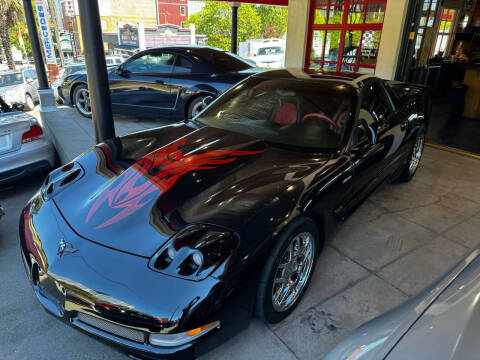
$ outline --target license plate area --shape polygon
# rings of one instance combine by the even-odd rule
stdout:
[[[12,148],[12,136],[10,132],[2,133],[0,133],[0,154],[3,153],[10,151]]]

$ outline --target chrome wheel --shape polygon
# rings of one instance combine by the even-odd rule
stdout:
[[[77,90],[75,96],[75,104],[77,108],[82,114],[86,115],[90,115],[91,113],[91,107],[90,102],[89,93],[88,89],[84,88],[80,88],[82,89]]]
[[[420,160],[422,156],[424,145],[425,137],[426,136],[422,133],[417,136],[417,137],[413,148],[409,166],[409,172],[411,175],[414,174],[420,162]]]
[[[276,269],[272,289],[272,302],[274,310],[278,312],[283,312],[287,310],[296,303],[297,300],[301,295],[309,279],[312,269],[314,257],[314,238],[312,234],[308,232],[302,232],[292,238],[289,244],[281,256],[281,260]]]
[[[198,101],[200,102],[195,103],[192,108],[192,115],[191,113],[192,118],[196,116],[203,110],[204,106],[204,105],[203,101]]]

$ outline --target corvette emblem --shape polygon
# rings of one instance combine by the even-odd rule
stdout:
[[[74,253],[78,251],[78,249],[73,248],[72,244],[68,242],[67,242],[62,238],[60,241],[57,251],[57,255],[60,257],[61,257],[65,254],[70,254]]]
[[[197,153],[191,152],[184,153],[180,148],[186,144],[187,138],[182,138],[147,155],[129,168],[117,179],[119,180],[108,187],[98,196],[88,212],[85,223],[89,222],[100,207],[106,203],[110,209],[114,210],[113,214],[94,228],[99,229],[115,223],[131,215],[162,194],[168,191],[176,182],[180,178],[189,172],[214,169],[221,165],[232,163],[239,157],[262,153],[267,150],[247,151],[223,149],[206,150]]]

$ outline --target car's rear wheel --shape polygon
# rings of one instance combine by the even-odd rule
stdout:
[[[31,96],[28,94],[26,94],[25,99],[25,103],[24,108],[25,106],[25,110],[30,111],[34,110],[35,105],[33,100]]]
[[[87,86],[83,84],[76,86],[74,91],[73,98],[73,103],[79,113],[83,116],[89,118],[92,116],[91,111],[91,107],[89,93]]]
[[[423,154],[425,139],[425,130],[423,127],[417,134],[411,151],[407,163],[403,169],[399,179],[402,182],[407,182],[411,180],[415,174],[418,168],[421,158]]]
[[[205,100],[206,100],[211,97],[207,95],[203,95],[205,96],[199,96],[193,99],[188,108],[188,112],[187,114],[189,119],[190,119],[198,115],[205,107]]]
[[[270,323],[276,323],[284,319],[293,311],[300,301],[311,279],[316,263],[319,251],[319,234],[316,225],[310,218],[301,216],[289,225],[278,238],[275,246],[265,265],[259,285],[256,302],[256,313],[259,318]]]

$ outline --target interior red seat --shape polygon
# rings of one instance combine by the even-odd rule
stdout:
[[[294,104],[290,102],[284,102],[283,105],[278,108],[277,108],[273,121],[277,124],[283,127],[283,126],[287,126],[295,123],[297,119],[298,113],[297,106]]]

